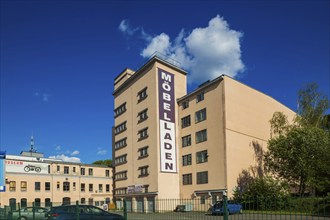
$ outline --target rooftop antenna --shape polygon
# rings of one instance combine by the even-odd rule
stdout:
[[[33,153],[34,152],[35,154],[36,150],[34,150],[34,138],[32,133],[30,141],[30,151],[29,152]]]

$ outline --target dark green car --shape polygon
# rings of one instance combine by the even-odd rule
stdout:
[[[49,210],[45,208],[39,207],[25,207],[27,208],[22,208],[20,211],[18,210],[13,211],[9,213],[10,216],[12,220],[28,220],[33,219],[33,214],[35,220],[43,220],[47,219],[48,214],[47,214]]]

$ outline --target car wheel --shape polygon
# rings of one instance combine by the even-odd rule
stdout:
[[[25,217],[21,217],[23,216],[20,217],[16,220],[27,220],[27,218]]]

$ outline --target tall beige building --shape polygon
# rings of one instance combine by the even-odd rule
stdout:
[[[242,170],[256,165],[256,150],[261,149],[265,150],[270,136],[270,126],[269,121],[275,111],[281,111],[290,116],[295,115],[291,110],[272,98],[237,81],[224,75],[201,85],[195,90],[187,95],[186,81],[187,73],[174,64],[154,55],[145,65],[135,71],[126,69],[116,77],[114,84],[114,108],[115,125],[113,131],[114,189],[114,196],[118,207],[124,197],[127,202],[128,208],[140,211],[152,211],[155,207],[155,199],[197,198],[202,204],[207,199],[217,200],[226,191],[230,197],[237,184],[237,179]]]

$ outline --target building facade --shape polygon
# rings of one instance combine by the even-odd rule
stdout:
[[[203,202],[207,199],[218,200],[226,191],[230,198],[237,185],[237,180],[242,170],[258,166],[257,153],[266,149],[267,141],[270,136],[270,126],[269,121],[275,111],[281,111],[293,118],[294,114],[291,110],[272,98],[233,79],[224,75],[200,85],[195,91],[187,93],[186,82],[187,73],[174,64],[154,55],[145,65],[136,71],[125,69],[114,81],[114,111],[115,123],[113,131],[114,189],[114,196],[118,207],[123,199],[127,201],[128,208],[144,212],[155,210],[155,199],[176,199],[195,198]]]
[[[32,201],[37,206],[47,207],[51,204],[58,205],[78,202],[84,204],[90,204],[100,206],[106,203],[109,204],[112,200],[112,173],[110,167],[90,164],[74,163],[65,162],[61,160],[43,158],[43,154],[30,152],[22,152],[21,156],[11,155],[6,155],[5,164],[5,191],[0,193],[0,201],[1,205],[9,205],[13,207],[20,203],[21,207],[32,206]],[[32,154],[27,157],[28,153]]]

